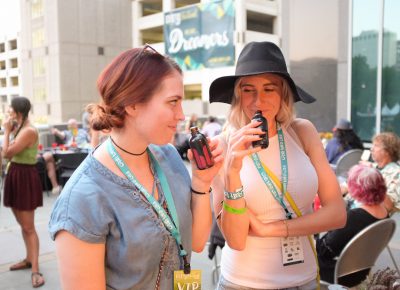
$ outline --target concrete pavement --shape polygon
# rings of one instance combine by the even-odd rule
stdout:
[[[25,257],[25,250],[19,227],[10,209],[4,208],[1,202],[0,209],[0,290],[19,290],[32,289],[30,277],[30,270],[9,271],[9,266]],[[49,218],[56,196],[48,195],[44,192],[44,206],[37,210],[35,222],[40,241],[40,270],[43,274],[46,280],[46,284],[39,289],[57,290],[61,289],[59,281],[58,270],[54,244],[50,238],[47,229],[47,225]],[[211,290],[215,288],[215,284],[212,277],[213,273],[214,261],[208,260],[207,247],[201,254],[193,253],[192,264],[193,269],[200,269],[203,271],[202,276],[203,290]],[[397,262],[400,264],[400,213],[392,217],[397,221],[398,228],[390,244],[390,246]],[[388,267],[395,269],[387,251],[385,249],[379,258],[374,270],[387,268]],[[218,249],[218,258],[220,254],[220,249]]]

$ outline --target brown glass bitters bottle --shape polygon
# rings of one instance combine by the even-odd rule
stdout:
[[[265,134],[259,136],[263,139],[255,141],[252,142],[252,146],[255,147],[261,146],[262,149],[264,149],[268,147],[269,145],[268,123],[266,118],[262,115],[262,111],[258,109],[252,119],[258,121],[263,122],[256,128],[260,128]]]
[[[191,136],[189,142],[190,147],[192,151],[195,162],[198,168],[198,169],[203,170],[213,166],[214,165],[214,161],[206,138],[202,133],[200,133],[197,127],[192,127],[190,128],[191,132]]]

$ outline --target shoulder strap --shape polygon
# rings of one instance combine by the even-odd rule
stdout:
[[[292,126],[292,122],[286,129],[286,130],[288,133],[300,148],[304,150],[303,142],[302,141],[298,135],[295,131],[293,127]]]
[[[319,267],[317,254],[315,246],[311,235],[308,235],[308,239],[311,247],[313,251],[315,257],[317,268],[317,276],[318,290],[320,289],[320,282]],[[301,217],[302,215],[301,211],[300,211],[295,202],[288,191],[287,190],[284,196],[298,217]],[[266,172],[270,177],[274,183],[278,186],[281,191],[282,189],[282,185],[280,181],[272,171],[271,171],[264,163],[263,166]]]

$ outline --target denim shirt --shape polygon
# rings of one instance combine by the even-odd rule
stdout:
[[[132,183],[126,179],[118,176],[103,165],[90,154],[74,173],[67,183],[55,204],[49,224],[49,231],[53,241],[58,231],[65,230],[71,233],[79,239],[89,243],[105,243],[106,250],[105,263],[107,289],[155,289],[161,259],[164,253],[163,269],[161,273],[161,289],[173,289],[173,271],[181,268],[182,260],[179,256],[176,242],[164,225],[152,207]],[[173,197],[179,219],[183,245],[190,258],[191,248],[191,232],[192,218],[191,209],[190,176],[175,148],[171,145],[159,146],[151,145],[150,149],[159,163],[167,178]]]

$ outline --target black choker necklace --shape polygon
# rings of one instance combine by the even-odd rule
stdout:
[[[133,153],[126,150],[121,147],[115,143],[115,142],[111,137],[110,135],[110,139],[115,146],[124,152],[134,156],[140,156],[144,154],[147,150],[147,148],[141,153]]]

